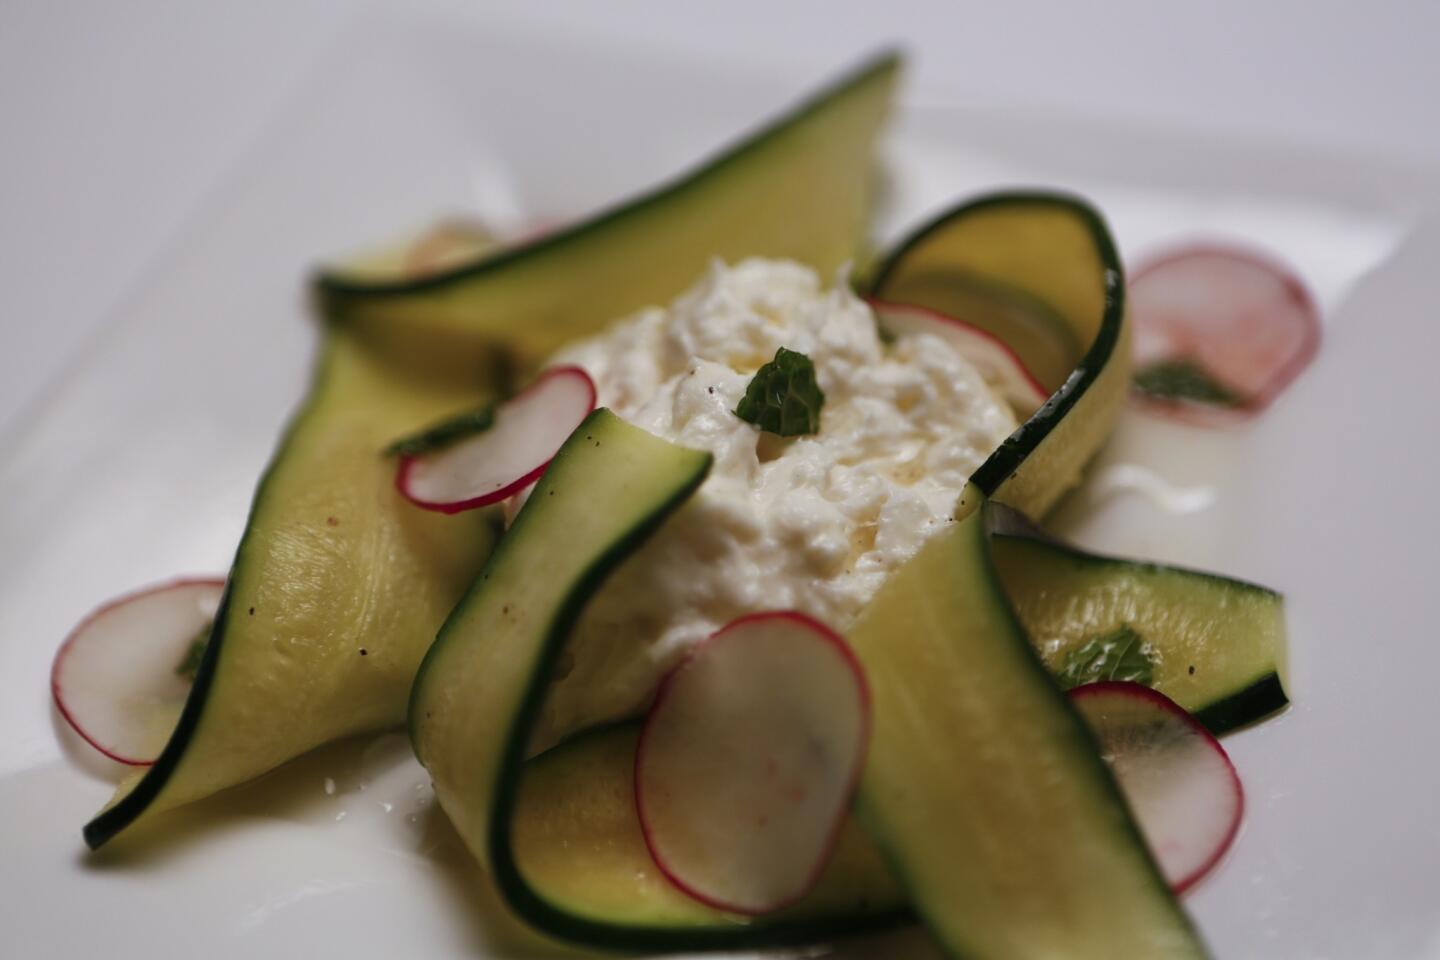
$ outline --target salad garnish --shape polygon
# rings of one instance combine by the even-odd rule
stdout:
[[[738,417],[782,438],[819,433],[821,411],[826,397],[817,382],[813,362],[805,354],[780,347],[772,360],[759,368],[748,385],[745,394],[734,411]]]
[[[1222,408],[1239,408],[1245,403],[1243,397],[1211,376],[1194,360],[1187,357],[1169,360],[1160,360],[1137,370],[1132,381],[1136,390],[1150,398],[1169,401],[1187,401]]]
[[[1069,653],[1064,665],[1056,675],[1057,681],[1064,690],[1101,680],[1129,681],[1149,686],[1153,680],[1154,663],[1139,633],[1128,625],[1123,625],[1108,634],[1095,637]]]
[[[194,681],[207,645],[212,624],[207,623],[195,637],[187,648],[184,655],[174,668],[175,674],[191,683]]]
[[[454,415],[398,439],[387,446],[383,452],[385,456],[414,457],[444,449],[467,437],[487,431],[495,424],[495,405],[487,404],[477,408]]]
[[[1290,268],[1273,255],[1254,252],[1241,246],[1206,243],[1177,249],[1150,260],[1135,271],[1128,290],[1135,327],[1133,388],[1146,407],[1195,423],[1220,424],[1242,420],[1263,411],[1314,359],[1320,340],[1319,314],[1312,297]]]

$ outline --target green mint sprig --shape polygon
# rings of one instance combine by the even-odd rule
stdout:
[[[784,437],[819,433],[820,416],[825,397],[817,382],[813,363],[805,354],[780,347],[774,358],[759,368],[747,387],[746,392],[734,411],[736,415],[768,432]]]

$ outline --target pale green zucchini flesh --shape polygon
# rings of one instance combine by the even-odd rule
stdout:
[[[1082,469],[1109,435],[1128,392],[1130,362],[1122,267],[1106,225],[1095,210],[1079,198],[1048,192],[993,193],[955,207],[904,239],[880,264],[866,292],[877,299],[931,308],[983,326],[1013,346],[1055,392],[976,472],[971,480],[981,493],[1035,518],[1044,516],[1064,492],[1078,483]],[[979,501],[974,496],[962,499],[961,513]]]
[[[570,507],[559,487],[550,504],[531,501],[526,509],[562,546],[538,544],[538,527],[517,527],[493,562],[501,565],[506,548],[533,554],[524,567],[535,570],[550,557],[543,584],[527,586],[524,577],[483,578],[455,614],[417,684],[411,727],[419,754],[435,776],[443,803],[476,854],[491,870],[517,912],[552,935],[615,949],[685,950],[804,942],[896,922],[919,900],[903,869],[891,871],[853,822],[820,887],[793,910],[760,919],[726,916],[687,899],[663,881],[650,861],[634,817],[631,778],[633,746],[625,727],[585,735],[522,765],[531,726],[564,631],[518,637],[499,611],[524,611],[529,631],[571,616],[581,602],[554,573],[585,545],[573,532],[585,527],[571,509],[603,513],[608,524],[641,517],[623,497],[614,507],[599,492],[582,508]],[[988,489],[1023,506],[1043,506],[1060,494],[1107,432],[1123,394],[1124,376],[1106,372],[1126,365],[1118,267],[1103,226],[1090,209],[1068,197],[1002,195],[967,205],[941,220],[945,255],[964,261],[971,274],[1044,302],[1051,322],[1068,324],[1060,341],[1079,366],[1056,395],[987,465]],[[1099,832],[1084,854],[1143,892],[1139,925],[1190,950],[1194,935],[1152,866],[1094,750],[1033,652],[1013,653],[997,661],[1041,707],[1036,737],[1056,760],[1046,770],[1079,771],[1072,798],[1096,805]],[[982,578],[951,569],[955,583],[931,583],[954,602],[1005,613],[1008,618],[993,639],[1000,644],[1028,643],[993,575]],[[1042,622],[1053,597],[1071,588],[1062,577],[1046,591],[1017,575],[1015,602]],[[1061,477],[1020,475],[1033,456],[1048,460]],[[476,751],[476,744],[502,730],[510,740]],[[1093,588],[1080,570],[1072,589]],[[971,507],[984,500],[981,489],[967,492]],[[969,762],[959,753],[946,761],[962,767]],[[1181,592],[1186,574],[1175,573],[1176,590]],[[884,843],[890,862],[902,862]],[[876,743],[877,752],[901,749]]]
[[[402,435],[504,393],[506,365],[493,362],[501,355],[523,367],[557,345],[629,311],[668,299],[693,280],[713,257],[788,256],[829,272],[857,254],[864,243],[875,182],[874,149],[899,71],[898,55],[876,58],[679,181],[540,242],[414,279],[369,279],[365,271],[339,270],[316,281],[319,304],[330,316],[315,385],[262,480],[210,644],[175,733],[153,767],[124,781],[110,805],[84,830],[88,844],[98,846],[138,818],[194,800],[265,771],[336,736],[400,723],[412,673],[446,611],[472,577],[494,539],[493,523],[481,515],[446,519],[414,509],[393,494],[391,469],[377,452]]]
[[[643,950],[713,949],[796,943],[892,924],[903,911],[872,847],[852,827],[841,846],[840,865],[810,900],[770,917],[747,918],[721,913],[689,900],[660,878],[640,838],[630,791],[635,735],[624,727],[591,734],[525,763],[525,749],[551,674],[580,610],[611,570],[631,554],[704,479],[711,457],[658,439],[601,409],[578,428],[552,463],[469,594],[458,605],[417,675],[411,710],[411,733],[416,752],[435,782],[437,798],[472,853],[486,865],[513,910],[548,934],[612,949]]]
[[[482,511],[453,519],[413,508],[393,490],[394,464],[379,452],[398,435],[492,395],[495,376],[486,350],[472,351],[466,372],[450,377],[417,376],[347,330],[327,331],[310,397],[287,431],[256,494],[212,633],[176,729],[155,764],[122,781],[112,802],[83,830],[86,843],[97,848],[136,821],[242,783],[332,739],[403,724],[411,680],[445,615],[474,577],[496,537],[494,518]]]
[[[1052,673],[1060,673],[1072,655],[1090,641],[1126,628],[1134,632],[1154,667],[1149,685],[1169,697],[1218,735],[1261,719],[1287,705],[1284,683],[1286,641],[1283,597],[1267,588],[1221,576],[1162,565],[1093,555],[1059,544],[1007,535],[994,540],[994,557],[999,576],[1023,626]]]
[[[859,814],[890,863],[912,906],[950,956],[1012,960],[1032,958],[1192,958],[1206,955],[1197,935],[1156,866],[1090,733],[1042,665],[1007,601],[991,563],[984,506],[937,536],[888,580],[847,636],[866,670],[874,702],[874,732],[860,793]]]
[[[321,273],[314,286],[325,313],[355,325],[385,324],[402,317],[408,329],[478,334],[503,340],[522,357],[534,362],[569,340],[593,333],[606,323],[635,310],[672,299],[688,287],[715,257],[733,261],[758,256],[798,260],[827,276],[862,253],[876,187],[875,145],[889,109],[901,60],[888,53],[870,61],[799,106],[752,133],[681,179],[552,236],[414,281],[371,282],[340,272]]]

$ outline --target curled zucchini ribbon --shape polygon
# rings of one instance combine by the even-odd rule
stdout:
[[[645,846],[633,804],[634,723],[592,729],[527,762],[525,753],[556,662],[580,611],[605,579],[703,479],[709,457],[656,439],[601,409],[569,439],[473,587],[451,616],[417,677],[410,710],[412,741],[435,782],[439,801],[517,914],[550,935],[612,949],[677,951],[781,946],[890,926],[922,913],[937,932],[953,929],[915,885],[924,870],[902,840],[883,788],[865,788],[866,829],[849,820],[819,885],[800,903],[759,918],[729,915],[688,898],[661,878]],[[1165,568],[1092,558],[1035,538],[990,535],[990,499],[1035,515],[1043,514],[1075,479],[1112,427],[1128,386],[1123,280],[1113,245],[1099,215],[1078,199],[1050,194],[1002,194],[961,205],[914,235],[878,268],[870,291],[885,299],[954,311],[958,302],[990,304],[965,316],[1031,352],[1027,360],[1044,370],[1045,351],[1073,350],[1067,372],[1049,372],[1053,395],[978,471],[957,510],[947,562],[937,564],[929,547],[896,576],[903,588],[926,570],[964,583],[932,583],[937,594],[963,593],[973,607],[998,611],[990,627],[1009,658],[1003,663],[1073,749],[1051,751],[1074,769],[1077,802],[1094,805],[1108,843],[1083,844],[1077,855],[1107,871],[1132,898],[1125,907],[1136,920],[1102,943],[1142,945],[1152,956],[1198,956],[1194,932],[1166,889],[1084,733],[1014,615],[1043,624],[1048,614],[1040,579],[1024,571],[1102,565],[1093,583],[1079,578],[1075,589],[1108,590],[1104,564],[1118,565],[1137,604],[1156,594],[1154,578],[1200,576]],[[867,645],[862,638],[889,587],[850,637],[874,676],[886,673],[884,644]],[[1265,672],[1264,658],[1238,666],[1218,683],[1244,686]],[[1278,623],[1262,610],[1255,618],[1256,635],[1271,640]],[[1192,691],[1192,704],[1217,695],[1215,686]],[[1096,916],[1114,916],[1102,903],[1087,903]],[[955,946],[995,947],[961,936]]]

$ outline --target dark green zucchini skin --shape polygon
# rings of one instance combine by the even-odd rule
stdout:
[[[1125,314],[1124,269],[1106,224],[1092,206],[1076,195],[1049,191],[1017,191],[988,194],[952,207],[906,237],[875,268],[865,294],[881,300],[889,299],[893,283],[909,256],[945,231],[948,227],[973,215],[1005,207],[1017,210],[1048,208],[1066,211],[1086,227],[1100,264],[1105,298],[1098,334],[1088,344],[1071,373],[1039,409],[1012,434],[977,470],[970,480],[988,497],[993,496],[1084,396],[1115,357],[1120,346]]]
[[[698,470],[680,483],[667,499],[654,504],[647,518],[597,554],[556,611],[506,743],[489,829],[488,843],[493,879],[510,906],[527,922],[553,936],[612,949],[652,951],[690,948],[681,944],[687,939],[668,929],[636,928],[594,922],[559,910],[536,894],[520,872],[510,841],[510,822],[513,818],[528,741],[541,710],[551,674],[586,603],[596,593],[611,572],[638,549],[680,505],[689,499],[707,476],[711,461],[707,456]],[[602,426],[595,413],[575,433],[580,436],[589,425]],[[692,933],[694,948],[703,949],[704,937]]]
[[[865,669],[875,706],[871,753],[861,782],[857,811],[936,940],[948,955],[981,958],[1202,958],[1207,952],[1154,860],[1088,727],[1054,682],[1009,601],[993,561],[990,505],[986,503],[927,541],[913,559],[888,578],[847,636]]]
[[[502,868],[498,863],[494,877],[508,903],[522,919],[548,936],[609,951],[632,953],[674,953],[776,949],[812,945],[841,938],[880,933],[917,922],[912,909],[851,915],[772,921],[761,919],[729,926],[695,927],[627,926],[597,922],[559,910],[537,895],[523,880],[512,862]]]
[[[527,633],[500,636],[505,626],[477,633],[479,611],[496,607],[486,591],[505,589],[511,563],[524,570],[533,537],[547,532],[539,513],[565,506],[564,498],[589,493],[578,481],[583,476],[596,485],[603,473],[625,489],[635,490],[639,476],[664,477],[663,497],[640,504],[639,521],[599,543],[575,537],[566,546],[583,566],[570,582],[559,584],[554,612],[545,614],[543,632],[534,655],[516,654],[525,660],[523,691],[510,719],[482,826],[485,858],[496,887],[517,915],[547,935],[608,950],[653,952],[730,950],[800,945],[838,936],[888,929],[912,917],[908,910],[887,910],[848,916],[728,919],[714,925],[646,926],[601,921],[574,914],[550,902],[525,879],[510,838],[529,742],[556,665],[584,607],[614,569],[635,552],[675,510],[693,494],[708,473],[711,457],[696,455],[683,464],[657,465],[631,438],[645,435],[602,408],[591,414],[561,450],[470,593],[458,605],[417,674],[410,707],[410,733],[418,757],[429,767],[444,805],[447,776],[465,777],[454,769],[432,718],[435,705],[448,702],[436,679],[482,656],[483,645],[504,641],[507,651],[527,641]],[[644,441],[651,446],[674,447],[652,437]],[[516,601],[506,594],[503,609],[512,609]]]
[[[165,747],[142,779],[129,794],[91,819],[82,829],[83,840],[90,850],[97,850],[131,824],[154,800],[169,780],[189,745],[209,697],[209,692],[214,679],[221,646],[224,642],[232,593],[231,586],[227,580],[210,634],[196,671],[195,677],[175,729]]]
[[[879,300],[906,299],[895,295],[910,259],[938,242],[943,244],[947,232],[970,217],[1000,209],[1064,211],[1088,232],[1104,291],[1102,314],[1095,334],[1085,345],[1072,371],[1035,414],[1017,428],[970,478],[978,491],[1002,504],[1007,502],[1005,486],[1083,400],[1105,373],[1127,365],[1124,269],[1108,229],[1100,215],[1084,199],[1068,193],[1047,191],[1017,191],[985,195],[962,203],[938,215],[906,237],[879,261],[862,292]],[[1196,717],[1217,735],[1255,722],[1284,708],[1289,702],[1280,673],[1270,672],[1232,695],[1197,710]],[[1178,571],[1183,574],[1216,579],[1278,596],[1268,589],[1197,571]],[[1050,305],[1044,305],[1048,316],[1062,315]],[[943,305],[921,302],[917,304],[943,310]]]
[[[1224,695],[1214,698],[1188,696],[1157,679],[1151,685],[1176,700],[1217,737],[1262,720],[1286,707],[1289,702],[1280,669],[1285,657],[1283,642],[1284,596],[1268,587],[1206,571],[1092,553],[1047,536],[1036,524],[998,505],[990,506],[999,528],[993,535],[998,568],[1009,569],[999,561],[1010,544],[1101,573],[1105,577],[1107,594],[1123,595],[1131,583],[1166,579],[1183,583],[1187,592],[1220,591],[1235,600],[1223,614],[1217,614],[1213,622],[1225,626],[1230,656],[1220,660],[1233,659],[1237,644],[1254,644],[1247,652],[1264,658],[1249,680],[1223,684]],[[1238,611],[1248,605],[1262,606],[1274,615],[1266,621],[1269,633],[1247,633],[1245,614]],[[1161,655],[1185,656],[1174,648],[1173,637],[1142,630],[1148,642],[1158,647]],[[1027,597],[1011,581],[1006,587],[1022,620],[1026,621]],[[1054,595],[1080,594],[1084,589],[1060,576],[1053,586]]]
[[[261,649],[279,641],[280,634],[263,632],[267,609],[256,618],[255,584],[293,574],[292,557],[274,544],[310,543],[313,534],[284,511],[299,483],[311,492],[338,478],[364,478],[365,489],[388,489],[392,472],[380,455],[385,422],[402,421],[412,407],[428,418],[459,402],[473,403],[489,394],[484,366],[470,377],[419,384],[387,365],[369,345],[332,326],[325,329],[308,393],[289,422],[259,482],[210,633],[174,731],[154,763],[123,782],[115,800],[81,829],[86,846],[96,850],[143,818],[249,780],[327,741],[402,724],[406,687],[391,701],[388,688],[373,687],[370,698],[350,698],[348,702],[394,713],[383,717],[368,716],[308,739],[319,709],[288,688],[285,676],[271,683],[269,692],[296,706],[293,742],[254,736],[250,726],[228,721],[235,700],[227,699],[223,673]],[[437,564],[426,569],[429,583],[454,582],[457,590],[431,607],[416,600],[414,629],[404,634],[361,622],[351,638],[370,647],[371,671],[383,671],[386,678],[411,675],[401,659],[412,654],[419,663],[431,622],[438,624],[499,535],[488,514],[481,512],[446,527],[427,517],[401,517],[393,528],[434,538],[421,542],[420,537],[393,552],[391,564],[365,568],[363,588],[382,595],[420,556]],[[174,799],[188,789],[189,764],[212,758],[219,765],[235,762],[235,751],[216,747],[211,737],[219,729],[273,748],[258,765],[220,775],[218,785]],[[333,458],[307,466],[318,446],[360,421],[377,433],[374,444],[350,443],[339,467]],[[321,644],[346,660],[349,642]],[[375,509],[365,515],[382,523],[398,515]],[[355,555],[350,541],[337,541],[346,561]],[[329,568],[343,571],[360,568],[334,561]],[[326,501],[308,503],[318,512],[329,509]],[[364,521],[344,524],[340,530],[361,528]],[[348,513],[352,501],[346,500],[336,513]],[[245,599],[247,577],[252,595]]]
[[[1285,709],[1290,701],[1279,674],[1272,672],[1256,680],[1253,684],[1229,697],[1207,706],[1192,715],[1217,737],[1257,723]]]
[[[694,487],[689,485],[671,501],[657,505],[651,518],[586,561],[585,573],[559,602],[533,666],[527,670],[524,691],[511,715],[490,803],[465,817],[485,816],[471,829],[483,833],[483,855],[502,895],[520,917],[548,935],[605,949],[636,951],[683,951],[757,949],[805,944],[852,934],[886,929],[914,918],[907,908],[866,915],[824,916],[790,919],[758,918],[743,924],[665,926],[616,923],[574,913],[551,901],[527,882],[511,846],[510,836],[529,737],[539,713],[549,677],[580,611],[606,576]],[[978,479],[989,477],[990,490],[999,487],[1074,407],[1098,372],[1113,356],[1121,335],[1123,300],[1121,274],[1102,222],[1079,199],[1053,194],[1001,194],[960,206],[936,223],[942,225],[979,211],[1042,208],[1081,217],[1107,266],[1100,281],[1105,284],[1105,316],[1076,373],[1071,375],[1041,411],[987,463]],[[453,640],[459,640],[464,606],[474,605],[484,581],[478,581],[470,596],[458,607],[418,675],[411,702],[411,732],[416,751],[440,784],[444,760],[435,765],[427,754],[427,734],[422,732],[429,706],[450,702],[440,691],[421,693],[428,674],[438,676],[465,661],[440,662],[441,650],[455,624]],[[492,565],[504,564],[507,552],[518,548],[525,533],[519,522],[492,556]],[[534,497],[526,509],[545,509]],[[927,231],[900,248],[909,250]],[[576,449],[576,456],[589,454],[589,450]]]
[[[757,129],[716,152],[671,181],[615,205],[574,227],[514,248],[504,249],[451,269],[409,280],[370,281],[323,269],[313,276],[312,285],[318,307],[329,316],[343,317],[352,303],[377,299],[400,298],[463,286],[470,281],[577,243],[636,216],[654,206],[662,204],[704,187],[736,162],[761,149],[772,134],[804,121],[849,91],[885,74],[892,74],[900,68],[904,58],[899,49],[884,49],[869,57],[830,84]]]
[[[839,194],[827,208],[845,210],[856,230],[811,230],[812,239],[832,253],[837,264],[863,240],[864,200],[869,197],[870,152],[868,148],[883,120],[900,67],[901,55],[889,50],[871,58],[827,88],[678,179],[568,231],[455,269],[412,281],[372,283],[335,273],[322,273],[313,284],[318,307],[327,317],[327,338],[344,332],[396,371],[403,370],[424,380],[459,378],[479,370],[478,358],[509,354],[487,334],[464,325],[426,324],[409,309],[433,294],[501,273],[508,277],[559,249],[582,244],[605,230],[640,221],[665,204],[691,202],[707,190],[724,197],[724,179],[764,161],[766,149],[777,143],[790,168],[814,158],[804,152],[828,131],[838,130],[840,149],[830,152],[845,161],[847,176],[833,188]],[[231,579],[187,703],[170,741],[146,776],[96,817],[83,831],[87,844],[98,847],[141,816],[164,805],[189,768],[181,762],[200,729],[220,713],[212,702],[224,684],[215,682],[218,663],[242,645],[233,634],[249,600],[230,601],[237,586]],[[260,504],[275,501],[277,466],[294,453],[298,431],[312,420],[334,362],[323,352],[310,396],[287,430],[257,492],[247,530],[237,552],[237,563],[257,550],[253,529]],[[390,307],[359,323],[351,308],[372,307],[379,302]],[[496,379],[496,391],[473,390],[471,403],[485,395],[504,394],[503,378]],[[517,322],[502,332],[524,334]],[[392,435],[375,444],[377,454]],[[856,153],[864,145],[863,163]],[[853,209],[842,202],[854,198]]]
[[[81,830],[88,849],[97,850],[136,820],[152,803],[170,779],[189,746],[207,704],[231,619],[232,583],[228,578],[189,693],[171,737],[144,777],[131,792],[90,820]],[[265,498],[278,461],[292,444],[299,426],[315,411],[326,383],[330,357],[323,350],[315,367],[306,399],[287,424],[272,461],[258,483],[245,532],[237,549],[237,557],[244,555],[257,507]]]

